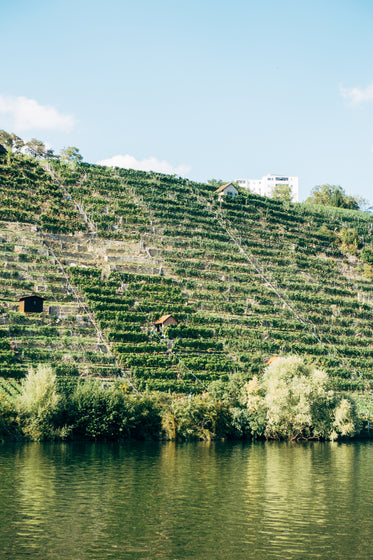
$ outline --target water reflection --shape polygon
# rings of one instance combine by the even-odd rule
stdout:
[[[311,444],[305,445],[275,444],[146,444],[107,445],[75,444],[32,444],[20,446],[4,445],[0,447],[0,557],[7,559],[36,558],[65,560],[106,559],[156,559],[241,560],[335,558],[369,560],[373,543],[372,535],[373,475],[372,448],[370,444]]]
[[[18,450],[15,465],[15,471],[17,474],[18,514],[17,518],[13,521],[13,527],[19,537],[23,538],[33,535],[31,546],[35,548],[36,544],[35,536],[41,537],[45,529],[45,522],[50,515],[50,510],[55,498],[55,468],[53,464],[47,456],[40,454],[38,447],[26,445]]]

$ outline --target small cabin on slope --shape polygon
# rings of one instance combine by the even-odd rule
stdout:
[[[234,197],[238,195],[238,191],[236,187],[231,183],[227,183],[216,189],[215,193],[219,194],[219,198],[226,195]]]
[[[161,332],[162,328],[172,325],[176,326],[179,322],[171,315],[164,315],[159,318],[154,324],[158,332]]]
[[[43,313],[43,304],[44,298],[40,296],[36,295],[27,295],[29,296],[24,296],[19,299],[19,311],[25,313]]]

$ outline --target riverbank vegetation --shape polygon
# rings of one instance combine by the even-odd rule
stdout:
[[[157,392],[138,393],[131,391],[123,381],[106,384],[94,379],[82,380],[65,378],[64,382],[57,378],[51,367],[43,365],[31,370],[20,385],[3,381],[0,388],[0,433],[2,438],[37,441],[78,439],[101,440],[156,439],[184,441],[194,439],[268,439],[302,441],[311,439],[332,440],[357,436],[365,431],[368,420],[373,420],[373,407],[367,401],[349,394],[339,394],[333,391],[327,374],[293,356],[279,359],[267,367],[261,381],[256,377],[247,382],[241,374],[234,374],[228,383],[214,381],[204,393],[195,395],[175,395]]]

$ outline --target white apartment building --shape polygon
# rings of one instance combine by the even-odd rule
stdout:
[[[298,191],[298,176],[287,176],[272,174],[263,176],[261,179],[236,179],[235,181],[240,187],[249,189],[253,193],[265,196],[272,196],[272,192],[275,185],[288,185],[291,189],[293,202],[298,202],[299,198]]]

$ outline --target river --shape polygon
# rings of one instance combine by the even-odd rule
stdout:
[[[0,559],[5,560],[31,559],[54,560],[158,559],[171,560],[244,560],[373,559],[373,443],[311,443],[307,444],[271,443],[140,443],[114,444],[76,443],[0,444]]]

